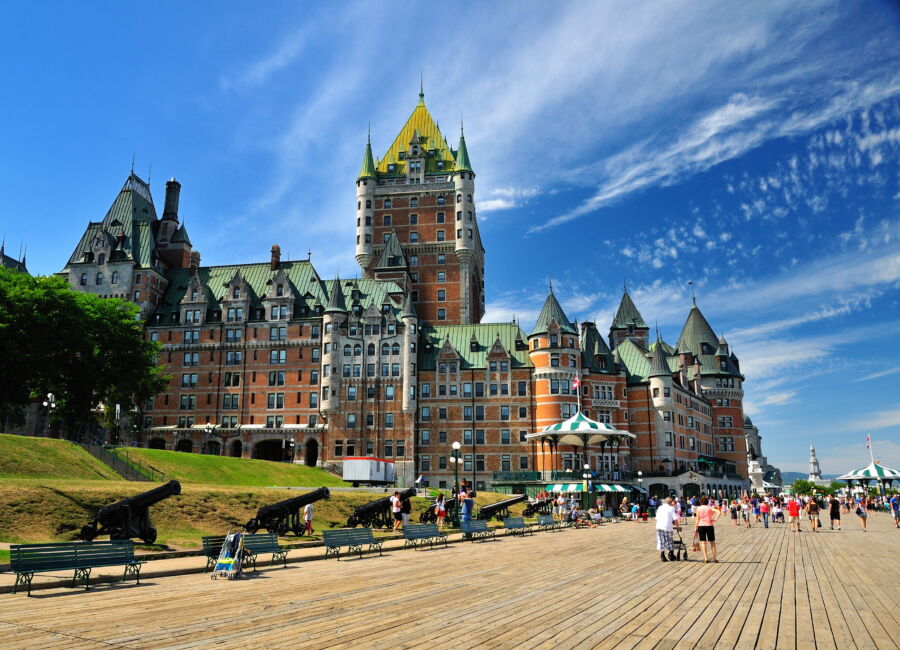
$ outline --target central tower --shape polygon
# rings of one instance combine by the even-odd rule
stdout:
[[[466,324],[479,322],[484,312],[484,251],[480,238],[474,201],[475,181],[461,125],[459,144],[455,150],[450,147],[425,105],[424,94],[420,91],[418,104],[382,158],[374,160],[370,140],[366,146],[360,173],[356,182],[356,258],[364,277],[394,281],[410,294],[420,320],[434,324]]]

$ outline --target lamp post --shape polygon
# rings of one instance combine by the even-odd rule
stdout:
[[[637,475],[638,475],[638,479],[639,487],[642,488],[642,484],[643,478],[642,479],[643,472],[640,470],[638,470]],[[643,494],[639,489],[639,502],[642,498],[641,494]]]
[[[53,411],[56,407],[56,401],[55,396],[52,392],[48,392],[42,404],[47,410],[47,419],[45,433],[45,437],[49,437],[50,425],[50,418]]]
[[[207,422],[204,428],[205,435],[205,439],[203,448],[200,453],[208,454],[209,444],[212,438],[213,426],[210,422]]]
[[[452,448],[449,460],[453,466],[454,472],[454,487],[453,491],[454,499],[454,505],[450,520],[451,527],[458,528],[460,524],[459,509],[459,465],[461,461],[460,452],[461,445],[458,441],[454,441],[451,446]]]
[[[583,481],[583,492],[582,505],[584,510],[587,510],[590,506],[589,480],[591,477],[590,470],[590,466],[586,461],[583,466],[584,471],[582,475]]]

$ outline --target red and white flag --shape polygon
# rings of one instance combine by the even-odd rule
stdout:
[[[573,389],[577,391],[580,387],[581,383],[579,378],[577,376],[573,381]]]
[[[871,434],[867,433],[866,444],[867,449],[871,449],[871,442],[870,435]]]

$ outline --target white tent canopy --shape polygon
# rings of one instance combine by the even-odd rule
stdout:
[[[541,439],[552,438],[556,443],[580,446],[600,445],[609,442],[635,438],[634,434],[626,431],[617,429],[610,424],[598,422],[589,418],[579,411],[575,415],[564,421],[546,427],[540,431],[526,434],[526,439]]]
[[[900,481],[900,471],[885,467],[873,461],[867,467],[852,471],[839,477],[838,480],[867,482],[872,481],[889,481],[896,480]]]

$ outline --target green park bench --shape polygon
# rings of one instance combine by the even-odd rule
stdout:
[[[347,554],[358,552],[361,559],[363,552],[363,546],[368,545],[369,552],[378,549],[379,555],[383,555],[382,550],[383,541],[374,540],[371,528],[327,530],[323,531],[323,540],[326,550],[326,558],[333,554],[339,561],[341,547],[347,547]]]
[[[404,540],[405,538],[404,548],[410,547],[415,548],[429,543],[433,549],[435,543],[443,543],[447,546],[447,536],[439,531],[436,523],[426,523],[424,524],[412,524],[404,525],[403,530]]]
[[[136,561],[134,557],[134,543],[130,540],[115,540],[89,543],[62,543],[10,545],[11,568],[16,574],[16,581],[12,593],[16,593],[17,588],[22,585],[27,586],[27,593],[30,597],[31,585],[35,573],[50,572],[74,571],[72,587],[76,587],[78,578],[84,579],[85,590],[89,589],[90,572],[93,568],[124,565],[123,582],[130,575],[135,577],[138,585],[140,569],[143,562]]]
[[[510,517],[503,520],[504,527],[507,535],[525,535],[532,532],[531,528],[525,521],[523,517]]]
[[[253,571],[256,571],[257,556],[261,553],[273,553],[272,563],[282,561],[285,567],[288,550],[279,545],[277,535],[273,533],[260,533],[251,535],[246,533],[243,537],[243,545],[248,552],[248,558],[253,567]],[[204,553],[207,562],[205,571],[210,571],[215,567],[222,549],[226,536],[207,536],[202,538]]]
[[[483,520],[471,520],[461,522],[461,530],[465,537],[469,538],[473,542],[480,538],[482,540],[490,538],[496,540],[495,531],[488,527],[487,522]]]
[[[537,522],[537,526],[540,530],[544,531],[548,530],[552,531],[561,530],[562,527],[560,523],[554,519],[552,515],[538,515]]]

